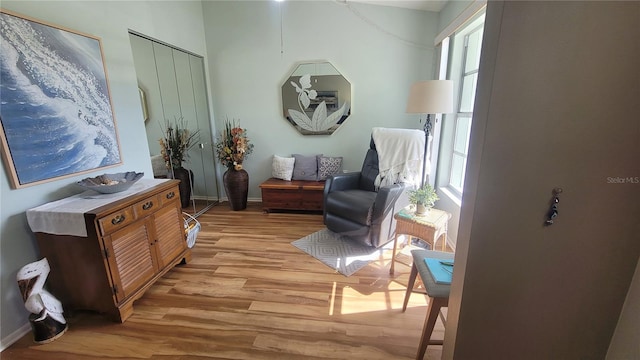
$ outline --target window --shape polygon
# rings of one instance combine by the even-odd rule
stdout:
[[[438,186],[447,190],[457,201],[461,200],[463,191],[473,113],[477,84],[484,24],[484,12],[483,10],[464,25],[454,34],[443,40],[443,57],[442,63],[447,65],[446,73],[448,78],[454,81],[454,94],[455,113],[445,115],[442,127],[440,152],[438,168]],[[448,53],[444,44],[450,44]]]
[[[462,194],[464,181],[473,111],[477,82],[481,45],[484,25],[477,26],[470,32],[463,35],[462,61],[458,101],[458,110],[455,116],[454,125],[452,152],[451,155],[451,162],[448,185],[460,195]]]

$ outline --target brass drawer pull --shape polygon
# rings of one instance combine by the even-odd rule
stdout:
[[[171,199],[175,196],[175,192],[172,191],[168,193],[167,192],[166,197],[167,199]]]
[[[125,219],[126,218],[125,215],[118,215],[112,219],[111,222],[114,226],[115,225],[122,223]]]
[[[144,204],[143,203],[142,209],[144,210],[148,210],[152,208],[153,207],[153,203],[154,202],[150,201],[148,202]]]

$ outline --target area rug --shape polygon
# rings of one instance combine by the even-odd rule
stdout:
[[[291,244],[296,247],[312,256],[336,271],[346,276],[351,275],[373,261],[380,259],[382,252],[393,246],[393,241],[383,247],[378,249],[358,244],[339,234],[333,232],[327,229],[323,229],[293,242]]]

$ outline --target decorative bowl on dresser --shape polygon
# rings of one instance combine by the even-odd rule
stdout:
[[[89,177],[77,182],[78,185],[86,189],[93,190],[98,192],[107,194],[121,192],[129,189],[132,185],[143,177],[145,173],[131,171],[129,172],[110,174],[105,174],[94,177]]]
[[[61,301],[65,310],[82,309],[106,313],[114,320],[124,322],[133,312],[133,303],[159,278],[179,263],[190,261],[191,253],[186,241],[177,180],[151,179],[142,179],[128,191],[108,196],[87,192],[34,208],[27,211],[28,222],[36,236],[41,255],[49,260],[51,271],[48,284],[50,292]]]

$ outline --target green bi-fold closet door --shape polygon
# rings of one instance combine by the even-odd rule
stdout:
[[[196,143],[189,151],[184,167],[192,171],[193,175],[190,205],[182,210],[196,216],[218,202],[219,198],[213,143],[213,136],[206,84],[204,61],[202,57],[137,34],[130,33],[130,39],[140,91],[147,139],[156,177],[171,176],[171,171],[162,167],[162,161],[158,159],[162,151],[158,140],[165,136],[167,121],[174,122],[181,117],[189,130],[198,132]]]

